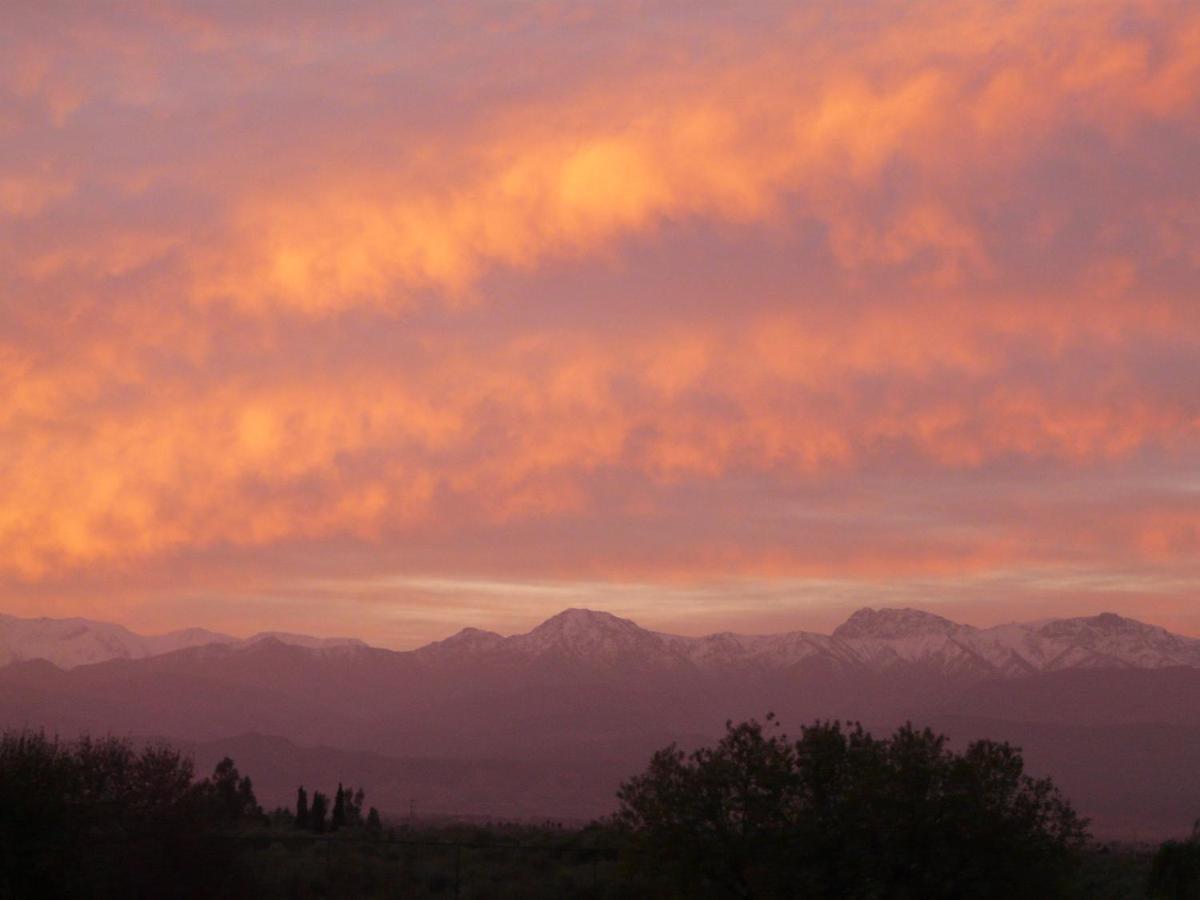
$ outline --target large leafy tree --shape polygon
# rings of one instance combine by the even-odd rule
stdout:
[[[212,780],[195,781],[191,760],[168,745],[139,746],[111,737],[64,742],[31,732],[0,733],[0,897],[54,897],[120,898],[215,896],[231,893],[237,874],[223,832],[236,822],[234,814],[256,808],[247,780],[239,779],[231,762],[218,768]],[[236,806],[232,814],[224,799]]]
[[[857,725],[819,723],[803,728],[798,740],[789,740],[770,715],[765,726],[755,721],[732,725],[718,744],[688,754],[673,746],[655,753],[647,770],[621,786],[618,823],[632,834],[635,858],[650,862],[664,877],[664,888],[683,893],[753,897],[821,897],[900,898],[1053,896],[1087,840],[1085,825],[1049,780],[1026,776],[1020,752],[1006,744],[980,740],[956,754],[943,736],[906,726],[885,739],[874,738]]]
[[[217,764],[212,776],[198,786],[217,818],[231,824],[262,816],[257,802],[249,776],[241,776],[233,760],[227,756]]]
[[[1168,841],[1160,847],[1152,863],[1149,887],[1149,896],[1158,900],[1200,900],[1200,821],[1197,821],[1190,839],[1183,841]]]

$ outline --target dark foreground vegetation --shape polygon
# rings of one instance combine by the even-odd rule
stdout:
[[[1154,848],[1098,846],[1050,781],[1027,777],[1019,753],[1007,745],[982,741],[954,754],[940,735],[907,727],[879,740],[855,726],[818,722],[790,740],[771,719],[731,726],[718,744],[687,755],[673,747],[656,753],[646,771],[621,785],[619,814],[580,830],[554,826],[390,823],[365,804],[365,791],[338,785],[336,791],[298,789],[294,807],[265,813],[256,802],[252,781],[225,759],[209,777],[197,780],[190,761],[168,745],[138,747],[116,738],[62,742],[31,732],[0,736],[0,898],[330,898],[334,897],[613,898],[753,897],[758,898],[944,898],[959,897],[1200,898],[1200,835]]]

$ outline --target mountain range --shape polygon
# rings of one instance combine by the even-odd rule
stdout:
[[[839,669],[878,672],[900,669],[924,669],[958,676],[1007,678],[1071,669],[1200,667],[1200,640],[1173,634],[1162,628],[1112,614],[975,628],[918,609],[860,609],[830,635],[801,631],[764,635],[747,635],[725,632],[696,638],[655,632],[609,613],[583,609],[567,609],[528,632],[507,637],[473,627],[409,653],[422,661],[518,664],[550,659],[591,666],[708,671],[724,669],[783,669],[812,662]],[[310,649],[348,648],[375,649],[354,638],[323,638],[267,631],[242,639],[196,627],[156,636],[141,636],[120,625],[83,619],[21,618],[0,614],[0,666],[23,660],[44,659],[64,669],[116,659],[144,659],[190,648],[216,645],[239,648],[270,640]]]
[[[719,736],[724,722],[774,712],[792,727],[817,718],[854,719],[881,731],[907,720],[944,730],[956,742],[987,736],[1021,743],[1032,771],[1052,775],[1105,832],[1125,835],[1178,834],[1200,811],[1200,641],[1113,614],[978,628],[912,609],[859,610],[829,635],[801,631],[757,636],[724,633],[692,638],[655,632],[607,613],[572,608],[521,634],[506,636],[473,628],[412,651],[388,651],[353,640],[266,633],[243,639],[196,629],[150,638],[98,621],[0,618],[0,681],[0,726],[166,738],[192,748],[202,765],[227,752],[257,778],[267,803],[288,802],[298,783],[330,778],[363,785],[383,810],[404,811],[414,799],[423,811],[511,816],[589,817],[611,811],[616,784],[645,765],[650,752],[672,741],[691,747]]]
[[[472,628],[414,652],[422,656],[517,661],[551,657],[591,665],[707,671],[727,669],[784,669],[813,662],[829,667],[878,673],[902,669],[922,669],[948,675],[1003,678],[1080,668],[1164,668],[1174,666],[1200,667],[1200,639],[1175,635],[1162,628],[1109,613],[1089,617],[1003,625],[982,629],[956,623],[932,613],[911,609],[860,609],[830,635],[802,631],[752,636],[726,632],[700,637],[687,637],[644,630],[628,619],[585,609],[568,609],[527,633],[508,637]]]

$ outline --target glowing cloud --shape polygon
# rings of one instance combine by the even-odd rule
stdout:
[[[1189,2],[1086,4],[1032,0],[997,5],[879,2],[762,7],[739,23],[703,5],[634,22],[607,5],[425,11],[144,7],[81,11],[53,30],[35,5],[15,11],[0,54],[0,605],[143,617],[158,624],[312,626],[311,606],[238,602],[286,583],[451,579],[484,608],[504,602],[470,584],[614,584],[624,612],[681,618],[650,599],[655,584],[708,620],[771,617],[786,584],[805,583],[804,607],[923,590],[950,603],[952,589],[984,620],[1036,602],[1076,610],[1110,601],[1112,584],[1147,585],[1146,601],[1167,618],[1195,603],[1200,506],[1193,475],[1200,453],[1200,175],[1200,12]],[[193,586],[243,612],[196,622]],[[442,633],[428,606],[404,594],[388,615],[419,614],[432,637]]]

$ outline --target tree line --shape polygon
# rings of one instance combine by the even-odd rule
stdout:
[[[294,807],[263,812],[251,780],[227,757],[206,777],[197,779],[191,759],[166,744],[136,745],[114,738],[62,741],[26,731],[0,734],[0,898],[126,898],[440,896],[461,884],[462,846],[479,858],[466,882],[484,885],[475,896],[519,896],[757,898],[1145,897],[1200,900],[1200,828],[1187,840],[1166,843],[1146,862],[1096,846],[1082,820],[1050,780],[1028,776],[1018,749],[986,740],[954,752],[943,735],[907,726],[879,739],[855,724],[815,722],[790,739],[771,715],[763,722],[728,723],[723,739],[687,754],[673,745],[654,754],[647,768],[620,785],[617,814],[580,831],[528,831],[517,856],[506,855],[504,831],[475,833],[469,842],[451,826],[398,835],[366,801],[364,789],[340,784],[330,793],[298,787]],[[553,852],[528,855],[531,842]]]
[[[361,830],[370,835],[379,835],[382,831],[382,822],[379,811],[373,806],[364,818],[362,811],[365,796],[363,789],[344,788],[339,782],[331,809],[328,797],[319,791],[314,792],[311,803],[304,785],[298,788],[295,810],[290,819],[294,827],[316,833],[335,832],[344,829]],[[283,811],[283,818],[287,818],[287,811]]]
[[[1088,844],[1087,826],[1049,780],[1026,776],[1019,752],[1006,744],[980,740],[959,753],[951,751],[944,736],[905,725],[887,738],[875,738],[860,726],[827,721],[803,727],[796,741],[781,733],[772,715],[765,722],[729,723],[723,740],[687,755],[674,746],[654,754],[647,771],[622,785],[617,823],[629,832],[648,869],[687,895],[744,897],[881,898],[995,898],[1064,896],[1078,855]]]
[[[250,778],[239,773],[232,760],[224,759],[209,777],[197,780],[191,759],[169,745],[156,743],[137,749],[131,742],[111,737],[64,742],[33,731],[0,734],[0,898],[83,897],[219,897],[237,878],[236,857],[219,835],[262,818]]]

